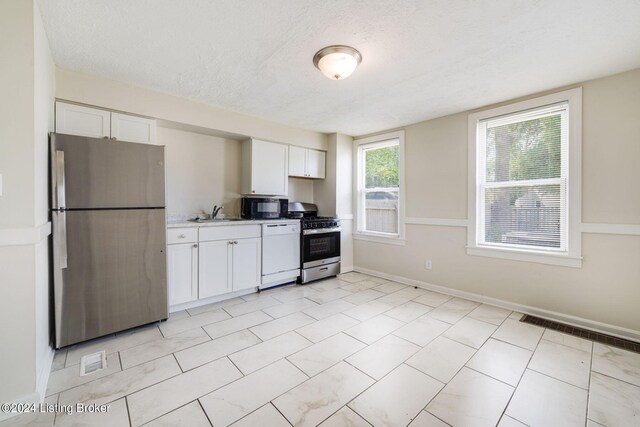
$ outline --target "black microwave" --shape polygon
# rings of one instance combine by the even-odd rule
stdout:
[[[286,217],[288,210],[288,199],[274,198],[250,197],[241,197],[241,217],[245,219],[274,219]]]

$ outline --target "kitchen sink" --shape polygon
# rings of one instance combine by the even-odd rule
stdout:
[[[239,218],[228,218],[223,219],[192,219],[188,220],[189,222],[202,223],[220,223],[238,221],[245,221],[245,219]]]

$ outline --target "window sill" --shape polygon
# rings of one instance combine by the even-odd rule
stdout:
[[[352,236],[354,240],[358,240],[377,243],[392,245],[401,246],[406,246],[406,240],[399,237],[389,237],[364,233],[359,233],[353,232]]]
[[[582,257],[575,257],[564,255],[536,252],[523,250],[467,246],[467,255],[479,256],[503,259],[528,262],[576,268],[582,268]]]

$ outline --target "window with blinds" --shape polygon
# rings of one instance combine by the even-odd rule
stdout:
[[[506,115],[480,120],[477,125],[477,199],[476,226],[478,246],[529,249],[554,252],[566,252],[568,244],[568,149],[569,145],[568,130],[568,102],[560,103]]]

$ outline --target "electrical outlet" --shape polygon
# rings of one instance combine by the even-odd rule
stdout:
[[[430,260],[426,260],[425,267],[426,269],[431,270],[432,268],[432,261]]]

